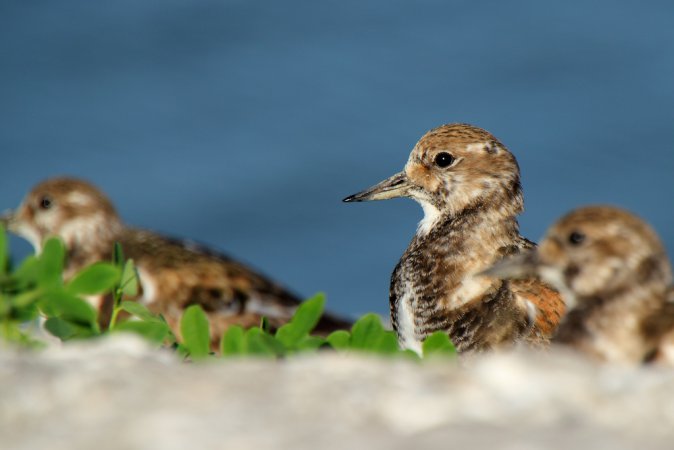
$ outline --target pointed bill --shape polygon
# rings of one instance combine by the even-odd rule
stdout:
[[[541,264],[536,249],[533,249],[502,259],[486,270],[480,273],[480,275],[503,279],[519,279],[528,278],[533,276],[537,276]]]
[[[400,172],[367,189],[343,199],[343,202],[357,202],[379,200],[383,200],[400,197],[407,197],[411,185],[405,172]]]

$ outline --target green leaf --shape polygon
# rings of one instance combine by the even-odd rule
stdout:
[[[20,328],[20,324],[17,322],[8,320],[4,320],[0,329],[0,336],[5,340],[11,342],[19,342],[21,339],[22,332]]]
[[[422,345],[423,356],[427,357],[430,355],[436,355],[440,354],[449,355],[457,354],[455,348],[445,331],[436,331],[425,339]]]
[[[0,293],[0,318],[3,318],[9,315],[11,311],[12,307],[11,303],[12,297],[6,296]]]
[[[38,290],[31,290],[22,292],[15,296],[11,298],[10,302],[14,308],[24,308],[29,306],[36,302],[40,297],[42,293]]]
[[[271,335],[266,334],[258,328],[249,328],[244,335],[245,349],[245,353],[248,355],[261,356],[272,356],[283,355],[285,352],[285,348],[283,344]]]
[[[38,283],[44,287],[50,287],[62,284],[62,274],[64,266],[65,254],[65,248],[61,240],[57,238],[50,238],[45,244],[42,252],[39,257],[40,267],[38,278]]]
[[[222,356],[229,356],[240,355],[244,353],[245,346],[244,337],[244,331],[242,327],[238,325],[233,325],[228,327],[222,337],[220,345],[220,351]]]
[[[44,293],[40,300],[40,307],[48,317],[52,317],[57,316],[65,320],[82,324],[86,324],[92,327],[96,325],[96,312],[92,306],[87,302],[61,289],[53,289]]]
[[[399,351],[399,347],[397,335],[394,332],[385,330],[383,334],[380,335],[379,341],[376,346],[376,351],[381,354],[394,354]]]
[[[47,319],[44,325],[47,330],[53,335],[63,340],[66,340],[75,334],[75,330],[74,327],[64,320],[56,317],[51,318]]]
[[[59,338],[64,341],[73,338],[77,333],[77,328],[72,324],[60,318],[56,317],[51,318],[47,319],[44,325],[47,330],[53,335]]]
[[[135,333],[155,343],[163,343],[165,339],[169,336],[170,329],[166,323],[157,321],[143,321],[129,320],[119,324],[115,327],[115,331],[123,331]]]
[[[365,350],[377,350],[380,341],[385,332],[384,328],[378,315],[371,313],[363,316],[353,325],[351,335],[351,348]]]
[[[120,306],[121,309],[138,318],[144,321],[153,322],[158,322],[165,323],[160,317],[154,314],[150,311],[143,305],[137,302],[131,301],[123,301]]]
[[[260,326],[258,327],[266,333],[269,333],[271,328],[268,318],[266,316],[262,316],[260,322]]]
[[[38,279],[40,274],[41,268],[41,263],[39,259],[34,255],[29,255],[20,263],[19,267],[15,270],[13,275],[16,279],[25,284],[35,283]]]
[[[334,349],[339,350],[344,350],[348,349],[350,345],[351,337],[350,333],[345,330],[338,330],[333,332],[327,336],[327,341]]]
[[[22,323],[28,322],[36,319],[40,316],[36,303],[31,303],[26,305],[18,306],[15,303],[15,299],[12,299],[12,305],[10,314],[12,319]]]
[[[192,305],[186,309],[182,317],[180,325],[184,345],[188,350],[192,359],[197,359],[205,357],[210,353],[210,338],[209,323],[206,315],[199,305]]]
[[[184,358],[188,357],[189,356],[189,352],[187,348],[183,345],[179,343],[176,343],[175,350],[177,354]]]
[[[318,336],[306,336],[297,343],[297,349],[302,351],[313,350],[317,349],[326,343],[325,339]]]
[[[301,304],[297,309],[291,321],[278,329],[276,333],[276,337],[286,348],[293,348],[297,343],[311,332],[320,319],[325,303],[325,294],[317,294],[317,295]]]
[[[139,287],[137,271],[133,260],[129,258],[126,262],[123,270],[120,285],[123,294],[132,297],[136,297],[139,292]]]
[[[99,294],[111,291],[114,286],[118,281],[120,276],[120,270],[115,266],[109,263],[103,262],[97,262],[83,269],[67,284],[66,289],[68,292],[76,295],[90,295]]]
[[[400,354],[405,357],[411,360],[420,361],[421,359],[419,355],[414,351],[410,349],[404,349],[406,350],[401,350]]]
[[[7,273],[8,263],[8,257],[9,253],[8,244],[7,238],[4,225],[0,222],[0,275],[4,275]]]
[[[123,265],[125,260],[123,250],[121,245],[119,242],[115,242],[113,246],[113,259],[112,261],[114,265],[121,268]]]

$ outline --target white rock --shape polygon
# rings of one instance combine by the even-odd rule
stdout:
[[[233,449],[450,448],[493,449],[562,448],[587,449],[672,448],[674,437],[674,371],[661,369],[634,369],[599,366],[565,353],[538,354],[524,351],[483,356],[462,364],[445,361],[414,362],[352,355],[321,354],[279,362],[264,360],[221,360],[203,364],[185,364],[169,352],[154,350],[136,338],[119,336],[113,339],[67,345],[37,353],[0,350],[0,447],[10,449],[196,449],[222,448]]]

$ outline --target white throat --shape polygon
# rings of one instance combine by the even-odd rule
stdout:
[[[418,223],[417,234],[420,235],[424,235],[428,234],[433,227],[437,224],[441,216],[440,210],[432,204],[428,202],[423,200],[419,200],[424,212],[424,216],[422,220]]]

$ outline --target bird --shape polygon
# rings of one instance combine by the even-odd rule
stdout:
[[[561,291],[567,310],[552,340],[553,343],[565,346],[598,361],[628,365],[637,365],[654,361],[670,366],[674,360],[674,294],[671,265],[660,239],[651,226],[631,212],[615,206],[593,205],[576,209],[566,214],[549,228],[537,249],[500,261],[485,273],[490,276],[516,278],[538,275]]]
[[[424,215],[413,238],[393,271],[389,293],[391,321],[401,347],[421,353],[423,340],[435,331],[446,332],[459,353],[475,353],[511,346],[521,341],[536,346],[545,346],[564,310],[564,305],[558,292],[536,278],[515,281],[490,279],[477,275],[503,257],[531,249],[535,244],[520,235],[516,216],[523,211],[523,198],[518,164],[513,154],[488,131],[472,125],[454,122],[432,129],[419,140],[412,150],[404,170],[365,190],[345,198],[343,202],[357,202],[407,197],[417,201],[423,209]]]
[[[122,221],[110,199],[100,190],[88,181],[70,177],[57,177],[47,179],[33,187],[16,210],[6,212],[2,219],[9,231],[28,240],[39,254],[47,238],[58,237],[64,242],[67,258],[63,279],[68,280],[85,267],[99,261],[111,261],[115,243],[119,242],[126,257],[133,260],[137,268],[141,293],[137,300],[154,313],[163,315],[176,336],[180,338],[180,319],[187,306],[199,304],[208,316],[214,348],[226,328],[236,324],[247,328],[260,325],[262,317],[266,317],[272,330],[288,322],[301,302],[297,296],[276,282],[228,256],[191,241],[171,238],[152,231],[128,226]],[[351,323],[347,320],[325,313],[313,332],[324,335],[334,330],[350,328]],[[99,313],[101,323],[104,327],[110,319],[112,306],[110,300],[90,299]]]

